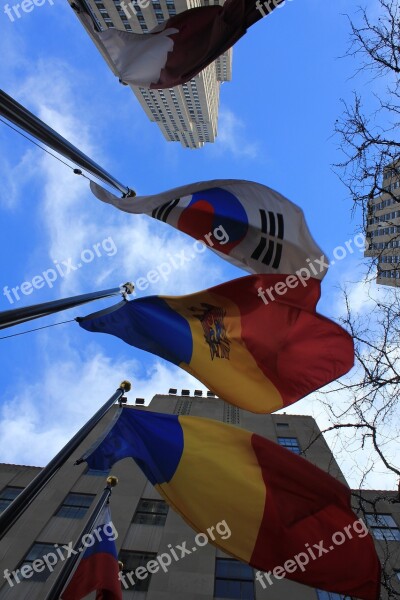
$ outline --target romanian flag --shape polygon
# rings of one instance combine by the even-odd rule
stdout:
[[[202,6],[183,11],[157,26],[148,33],[133,33],[111,28],[100,32],[96,31],[89,16],[79,11],[78,16],[85,27],[89,29],[91,36],[96,36],[113,63],[115,72],[123,83],[154,89],[169,88],[184,84],[194,77],[236,43],[246,32],[248,28],[268,14],[285,0],[226,0],[223,6],[218,5]],[[136,13],[132,3],[122,4],[128,17]]]
[[[301,208],[267,186],[254,182],[238,180],[214,180],[190,184],[154,195],[131,198],[119,198],[93,182],[90,184],[92,192],[98,199],[128,213],[145,214],[162,221],[191,236],[229,262],[252,273],[273,274],[284,274],[309,273],[313,278],[322,279],[326,273],[329,265],[322,250],[316,243],[310,233]]]
[[[346,331],[330,320],[316,313],[316,307],[320,294],[320,283],[317,279],[301,280],[294,276],[290,279],[281,275],[246,276],[195,294],[178,297],[151,296],[121,303],[114,307],[77,319],[81,327],[89,331],[113,334],[129,344],[154,354],[182,368],[197,378],[221,398],[243,409],[259,413],[269,413],[289,405],[343,375],[352,367],[354,358],[353,340]],[[268,300],[265,289],[270,289],[273,300]]]
[[[93,536],[94,544],[87,547],[72,578],[61,596],[61,600],[80,600],[96,590],[96,600],[122,600],[122,592],[119,577],[119,567],[115,542],[116,536],[115,528],[112,524],[109,507],[105,507],[99,516],[94,527],[97,531]]]
[[[301,457],[258,435],[217,421],[197,417],[168,415],[124,407],[95,449],[89,451],[82,459],[95,469],[108,469],[116,462],[127,457],[132,457],[160,494],[185,520],[196,531],[207,534],[210,542],[236,558],[264,572],[270,572],[280,566],[279,575],[313,587],[366,600],[379,600],[380,567],[373,542],[366,527],[351,510],[350,489]],[[218,536],[218,530],[223,522],[232,535]]]

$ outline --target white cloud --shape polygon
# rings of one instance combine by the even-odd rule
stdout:
[[[336,264],[330,267],[328,277],[335,277],[337,291],[330,296],[331,312],[336,318],[345,316],[346,307],[344,293],[347,294],[353,315],[359,316],[373,310],[377,302],[382,302],[390,296],[391,290],[382,285],[378,285],[375,280],[376,275],[375,271],[375,267],[369,264],[369,259],[365,259],[356,255],[350,255],[345,257],[342,263],[337,262]]]
[[[20,160],[16,165],[12,165],[10,160],[4,156],[0,156],[0,178],[1,182],[0,193],[0,206],[6,210],[15,210],[24,193],[26,184],[35,176],[34,162],[35,152],[29,149],[24,154]]]
[[[128,395],[128,403],[133,404],[136,397],[144,397],[147,404],[155,393],[167,393],[171,385],[180,388],[205,388],[181,369],[157,361],[144,372],[138,360],[122,361],[117,358],[112,360],[101,352],[96,344],[89,344],[83,358],[73,346],[55,351],[55,346],[52,342],[46,349],[42,347],[43,359],[46,365],[35,382],[27,386],[25,382],[12,386],[18,391],[6,394],[7,399],[0,408],[0,445],[2,449],[2,461],[7,463],[43,466],[55,455],[115,391],[121,381],[128,379],[132,384],[132,390]],[[56,355],[58,360],[50,359]]]
[[[384,289],[369,278],[365,278],[352,284],[345,284],[344,287],[348,296],[349,305],[354,316],[373,310],[379,300],[383,300],[386,294]],[[343,292],[339,292],[337,311],[343,313]]]
[[[260,151],[258,142],[249,142],[247,137],[245,123],[234,114],[234,112],[226,108],[221,108],[219,116],[219,126],[217,139],[214,148],[216,152],[228,152],[237,158],[241,158],[254,159],[258,157]]]

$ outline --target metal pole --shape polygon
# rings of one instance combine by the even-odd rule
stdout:
[[[129,392],[131,385],[129,381],[123,381],[118,389],[96,413],[75,435],[66,445],[13,501],[3,512],[0,516],[0,540],[23,513],[56,473],[79,446],[98,423],[113,405],[116,401],[120,400],[125,392]]]
[[[67,140],[7,94],[2,90],[0,90],[0,114],[8,120],[29,134],[60,154],[78,165],[99,179],[121,192],[125,196],[135,196],[135,193],[126,186],[122,184],[110,174]]]
[[[119,480],[115,477],[111,476],[107,478],[107,484],[92,514],[81,533],[74,547],[74,551],[72,557],[71,554],[65,562],[64,566],[49,592],[46,596],[44,600],[59,600],[61,595],[82,555],[82,550],[84,546],[83,541],[83,537],[91,534],[97,519],[103,508],[108,502],[112,492],[112,487],[116,486]]]
[[[123,295],[132,293],[134,286],[130,282],[123,285],[124,286],[103,291],[90,293],[49,302],[11,310],[0,312],[0,330],[35,319],[78,306],[95,300],[109,297],[121,294]]]

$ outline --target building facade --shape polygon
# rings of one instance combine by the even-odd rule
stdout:
[[[121,577],[124,600],[217,600],[225,598],[249,600],[344,600],[342,596],[321,591],[286,580],[260,581],[253,569],[225,554],[208,543],[196,543],[196,533],[167,505],[131,459],[124,459],[113,467],[112,472],[120,480],[111,497],[111,510],[119,556],[124,565]],[[21,575],[21,568],[76,540],[103,490],[108,473],[88,470],[85,463],[75,467],[74,462],[92,445],[112,418],[116,408],[109,412],[0,542],[0,600],[44,600],[62,566],[62,562],[25,580]],[[207,417],[247,429],[270,439],[307,459],[343,482],[344,478],[314,419],[308,416],[280,414],[256,415],[227,404],[210,393],[204,398],[199,390],[192,396],[188,390],[170,390],[169,395],[156,395],[146,410],[166,413]],[[400,505],[394,493],[378,504],[378,513],[371,511],[369,499],[365,498],[364,515],[378,546],[385,550],[390,545],[390,560],[387,566],[388,576],[397,583],[400,571]],[[41,469],[35,467],[1,464],[0,469],[0,510],[4,509]],[[141,579],[132,575],[139,566],[145,566],[162,554],[170,558],[165,558],[166,567]],[[191,554],[175,561],[173,552],[185,542]],[[229,523],[218,531],[223,536]],[[376,492],[371,492],[371,500],[376,499]]]
[[[129,85],[149,119],[157,124],[166,140],[179,142],[186,148],[200,148],[207,142],[214,142],[217,134],[220,84],[231,80],[232,70],[232,49],[230,49],[191,80],[184,85],[162,90],[151,90],[136,86]],[[146,33],[168,18],[188,9],[211,4],[219,4],[218,0],[155,0],[141,0],[136,4],[127,0],[80,0],[86,11],[90,13],[94,21],[101,30],[111,27],[136,33]],[[114,73],[114,68],[101,42],[92,33],[91,38]]]
[[[384,190],[380,195],[370,201],[368,205],[366,233],[367,241],[365,256],[377,258],[377,283],[394,287],[400,286],[400,177],[398,169],[388,167],[384,170],[382,186]]]

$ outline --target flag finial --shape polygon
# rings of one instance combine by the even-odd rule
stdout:
[[[123,381],[122,381],[119,387],[119,388],[124,390],[124,392],[128,392],[131,390],[132,386],[130,382],[126,380],[125,380]]]
[[[131,282],[127,282],[127,283],[121,285],[120,287],[120,291],[124,299],[127,300],[127,296],[133,294],[135,285]]]
[[[107,481],[107,485],[112,488],[116,486],[118,483],[118,478],[115,476],[109,476],[106,481]]]

